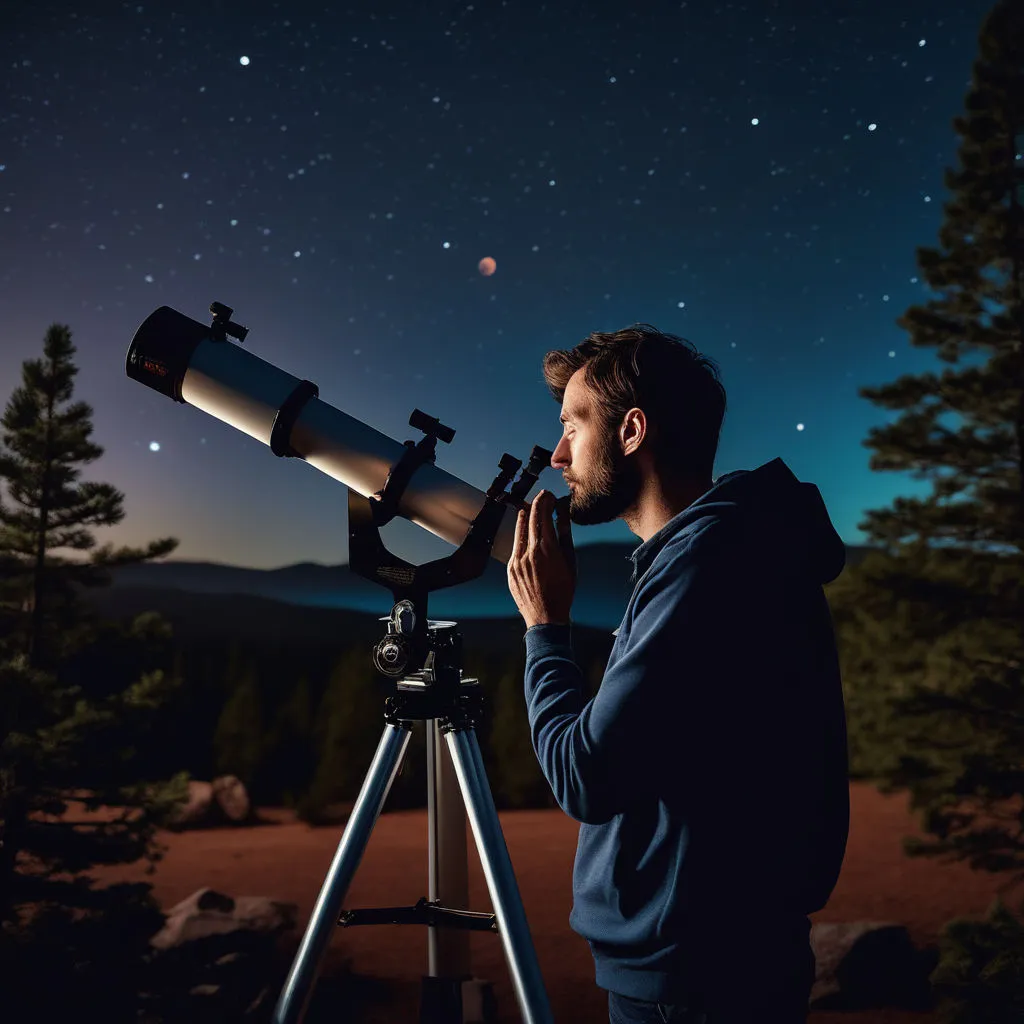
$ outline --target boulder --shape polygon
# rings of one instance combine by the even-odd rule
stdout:
[[[213,785],[209,782],[194,780],[188,780],[188,799],[175,811],[168,823],[174,828],[184,828],[200,826],[208,822],[214,802]]]
[[[235,775],[226,775],[215,778],[212,782],[189,779],[187,800],[170,819],[168,824],[172,829],[205,828],[228,824],[241,824],[252,820],[253,816],[251,803],[245,786]]]
[[[155,949],[163,951],[212,936],[245,931],[270,936],[294,928],[299,907],[295,904],[280,902],[263,897],[231,897],[203,887],[169,910],[164,927],[150,939],[150,943]]]
[[[169,910],[163,929],[152,937],[146,997],[152,1011],[147,1020],[184,1020],[222,1024],[227,1021],[256,1024],[267,1021],[267,1008],[286,978],[278,940],[282,932],[295,926],[298,906],[259,897],[232,897],[204,887]]]
[[[211,784],[214,799],[227,819],[232,822],[238,823],[246,821],[251,815],[251,805],[245,786],[236,776],[227,775],[215,778]]]
[[[934,964],[934,955],[916,949],[905,927],[894,922],[815,923],[811,929],[811,943],[816,959],[816,978],[810,997],[810,1008],[817,1010],[853,1010],[885,1006],[916,1010],[927,1009],[931,1004],[929,974]]]

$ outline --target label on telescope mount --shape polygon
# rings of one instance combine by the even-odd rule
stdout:
[[[404,585],[411,585],[414,577],[415,568],[407,569],[396,567],[382,566],[377,568],[377,574],[380,578]]]

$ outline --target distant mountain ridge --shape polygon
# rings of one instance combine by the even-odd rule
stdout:
[[[390,591],[359,576],[347,564],[329,565],[307,562],[268,570],[213,563],[168,560],[120,567],[112,571],[113,590],[150,591],[181,591],[186,593],[259,597],[292,605],[359,612],[382,616],[389,614],[393,600]],[[617,628],[632,590],[629,580],[632,569],[630,555],[637,545],[617,543],[597,543],[576,548],[578,581],[573,608],[573,621],[600,629]],[[430,593],[427,615],[432,619],[485,619],[514,618],[519,614],[508,590],[506,568],[491,558],[481,577],[455,587]],[[847,566],[857,564],[871,548],[847,545]]]

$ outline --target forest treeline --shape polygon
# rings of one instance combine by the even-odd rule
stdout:
[[[367,622],[367,629],[331,644],[275,638],[265,642],[229,637],[176,638],[171,631],[146,650],[145,663],[179,682],[161,709],[157,726],[145,738],[141,764],[147,777],[162,778],[182,771],[199,780],[231,773],[244,782],[255,805],[293,807],[309,822],[335,819],[356,796],[384,727],[384,699],[393,684],[377,673],[371,661],[376,623]],[[484,695],[484,711],[476,730],[495,802],[500,809],[556,806],[532,751],[523,692],[525,646],[517,652],[468,649],[463,655],[463,676],[477,678]],[[426,786],[423,726],[417,725],[385,808],[425,806]],[[107,675],[114,664],[123,674],[127,655],[114,633],[109,647],[101,640],[68,662],[62,670],[69,685]],[[573,643],[588,692],[595,693],[613,640],[602,631],[579,629]]]
[[[147,776],[157,778],[184,772],[199,780],[229,773],[243,780],[255,805],[292,807],[310,823],[338,820],[357,794],[383,730],[384,699],[391,685],[372,664],[372,647],[383,631],[381,622],[341,612],[342,628],[330,641],[313,625],[303,636],[261,635],[258,627],[233,636],[227,620],[222,634],[206,629],[197,634],[185,627],[178,636],[173,629],[150,645],[132,670],[142,672],[142,661],[179,682],[160,710],[159,728],[143,743]],[[480,643],[464,643],[463,675],[479,679],[485,706],[477,732],[495,802],[500,809],[556,807],[531,746],[524,695],[525,645],[513,643],[517,625],[504,621],[501,642],[488,643],[488,624],[465,623]],[[864,678],[863,656],[866,641],[875,655],[892,648],[883,635],[865,634],[861,586],[864,568],[847,568],[837,582],[825,588],[831,607],[847,694],[851,778],[874,779],[889,747],[878,742],[878,717],[889,706],[877,687],[856,684]],[[425,807],[426,787],[423,727],[416,725],[401,772],[391,790],[385,809]],[[101,640],[63,667],[69,685],[128,670],[119,636],[111,634],[109,646]],[[577,626],[574,630],[574,653],[589,695],[597,692],[613,639],[606,631]],[[232,599],[194,595],[205,604],[202,616]],[[382,589],[382,608],[390,601]],[[323,609],[309,612],[322,618]]]

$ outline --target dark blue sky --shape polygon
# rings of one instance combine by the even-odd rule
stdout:
[[[323,399],[400,441],[415,436],[407,417],[417,406],[457,430],[451,446],[439,445],[438,465],[484,490],[505,450],[525,460],[534,443],[553,448],[561,431],[540,371],[543,352],[641,320],[682,335],[719,363],[729,402],[715,475],[782,457],[800,478],[817,483],[845,542],[859,543],[862,511],[925,488],[905,475],[871,473],[865,433],[890,415],[858,397],[856,388],[939,366],[932,352],[915,350],[893,321],[923,295],[914,248],[935,243],[956,143],[951,121],[961,110],[986,2],[903,0],[881,3],[642,4],[638,14],[622,3],[376,3],[353,6],[178,1],[172,5],[132,3],[94,15],[73,4],[23,4],[3,15],[0,56],[0,400],[5,401],[54,320],[71,326],[81,368],[76,396],[91,402],[104,457],[85,471],[126,491],[127,520],[99,537],[130,544],[169,534],[182,540],[176,556],[262,567],[347,560],[346,489],[304,463],[275,458],[266,447],[198,410],[172,402],[125,378],[123,357],[138,323],[163,303],[205,322],[212,299],[229,304],[250,331],[246,347],[292,374],[316,381]],[[451,546],[401,521],[384,531],[391,548],[417,561],[447,553]],[[576,543],[636,539],[619,523],[575,529]],[[561,495],[566,486],[549,470],[541,482]],[[487,255],[497,262],[492,277],[477,270]]]

